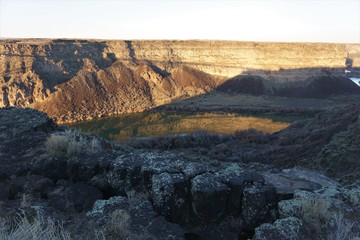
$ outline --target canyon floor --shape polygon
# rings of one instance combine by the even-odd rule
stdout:
[[[320,112],[329,111],[338,108],[343,108],[351,104],[355,104],[360,102],[360,95],[346,95],[334,96],[327,98],[296,98],[276,96],[257,95],[216,92],[205,94],[180,100],[176,100],[168,104],[157,107],[149,110],[155,112],[159,111],[170,112],[232,112],[248,114],[263,114],[306,115],[313,115]]]

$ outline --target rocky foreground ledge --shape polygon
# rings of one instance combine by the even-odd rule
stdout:
[[[4,108],[0,110],[0,187],[0,236],[10,236],[16,229],[16,224],[10,225],[11,219],[28,218],[29,225],[37,223],[37,219],[54,219],[55,225],[60,224],[61,239],[313,239],[317,237],[335,240],[340,233],[346,240],[360,235],[360,182],[349,182],[345,185],[318,173],[301,168],[282,169],[279,164],[283,159],[273,163],[259,160],[259,154],[251,162],[248,158],[227,158],[222,155],[216,158],[203,154],[196,155],[183,149],[170,150],[134,148],[129,145],[112,143],[96,137],[73,132],[58,126],[44,114],[32,109]],[[318,116],[316,120],[296,124],[280,133],[268,136],[275,152],[290,159],[289,149],[297,144],[295,135],[307,134],[312,137],[313,148],[319,151],[319,163],[324,163],[327,155],[330,160],[337,159],[347,164],[358,149],[330,151],[336,139],[339,147],[346,148],[346,140],[358,130],[360,106],[353,106],[346,109],[347,115],[340,112]],[[250,132],[232,140],[217,138],[217,148],[223,144],[234,147],[236,142],[238,149],[245,148],[249,151],[249,141],[255,146],[257,136]],[[340,115],[350,120],[342,122],[342,128],[335,128],[334,123]],[[304,133],[300,127],[306,125],[312,132]],[[353,162],[353,169],[359,169],[359,162]],[[304,165],[306,156],[295,164]],[[275,146],[274,138],[282,143]],[[326,140],[314,136],[327,136]],[[319,124],[325,121],[327,125]]]

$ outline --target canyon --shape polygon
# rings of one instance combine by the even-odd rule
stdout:
[[[359,93],[350,83],[334,77],[343,78],[345,66],[345,57],[350,56],[355,74],[360,67],[360,44],[300,43],[275,43],[189,40],[185,41],[78,40],[60,39],[10,39],[0,41],[0,107],[12,106],[29,107],[43,111],[58,122],[71,122],[124,113],[138,112],[171,103],[172,101],[209,93],[217,89],[224,92],[240,87],[240,93],[280,95],[289,96],[288,86],[307,86],[321,90],[324,83],[335,81],[333,88],[344,89],[343,93]],[[316,84],[311,84],[313,77],[331,76],[333,80],[316,79]],[[317,96],[319,92],[315,91],[309,97]],[[346,86],[342,88],[343,81]]]
[[[58,239],[208,239],[212,240],[265,239],[329,239],[340,232],[345,240],[360,236],[360,165],[358,160],[360,139],[360,88],[345,73],[345,68],[354,77],[360,77],[360,44],[290,43],[265,43],[218,41],[124,41],[49,39],[7,39],[0,42],[0,239],[11,239],[12,234],[25,229],[21,224],[27,221],[31,229],[39,222],[41,233],[52,227],[59,227],[55,232],[63,235]],[[171,135],[134,138],[123,141],[110,141],[95,135],[77,132],[60,123],[73,122],[117,114],[150,111],[139,114],[138,123],[132,117],[126,120],[136,124],[140,132],[146,130],[145,119],[160,120],[153,126],[158,134],[162,128],[169,128],[162,116],[174,113],[174,124],[182,129],[187,125],[207,125],[198,121],[205,116],[218,116],[219,121],[213,124],[227,126],[232,122],[239,126],[248,124],[234,117],[243,113],[272,114],[283,117],[303,117],[304,112],[312,117],[301,118],[289,125],[279,125],[272,130],[247,128],[225,134],[198,131]],[[104,118],[99,120],[111,126],[104,131],[109,135],[126,128],[124,119]],[[189,114],[188,123],[175,114]],[[262,120],[262,124],[269,128],[271,122]],[[95,133],[103,128],[95,125]],[[255,118],[250,118],[251,123],[256,122]]]

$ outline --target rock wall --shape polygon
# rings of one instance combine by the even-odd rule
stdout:
[[[24,39],[0,41],[0,107],[9,106],[33,107],[46,112],[61,123],[120,113],[141,111],[170,102],[175,99],[192,96],[209,92],[221,84],[227,79],[242,74],[258,75],[271,82],[276,83],[303,81],[307,78],[330,72],[338,74],[343,74],[347,53],[353,60],[353,67],[360,67],[360,44],[277,43],[265,43],[222,41],[110,41],[76,40]]]
[[[226,77],[230,77],[250,71],[277,71],[293,69],[320,68],[344,68],[345,58],[348,52],[351,53],[349,57],[356,56],[353,63],[360,67],[360,49],[359,45],[342,44],[290,43],[270,43],[248,42],[220,41],[126,41],[124,47],[124,42],[116,41],[108,42],[108,50],[114,53],[117,58],[122,59],[127,54],[127,50],[131,49],[131,56],[138,61],[150,61],[160,65],[164,68],[178,64],[186,64],[191,67],[213,75],[218,75]]]

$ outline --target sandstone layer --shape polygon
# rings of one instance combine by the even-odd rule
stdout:
[[[304,82],[307,78],[327,74],[342,75],[345,67],[345,58],[348,54],[353,61],[353,68],[360,68],[360,44],[290,43],[267,43],[220,41],[116,41],[19,39],[17,40],[4,40],[0,42],[0,107],[9,106],[31,107],[44,111],[59,122],[66,122],[128,112],[137,112],[168,103],[175,99],[193,96],[209,92],[216,88],[230,78],[240,75],[256,75],[267,81],[264,85],[285,84],[292,82]]]

